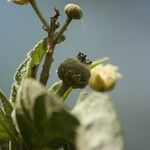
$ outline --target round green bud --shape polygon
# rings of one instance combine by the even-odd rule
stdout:
[[[83,11],[82,10],[78,5],[70,3],[71,4],[67,4],[65,7],[65,9],[64,9],[68,17],[72,19],[81,19],[83,15]]]
[[[22,5],[29,3],[29,0],[8,0],[11,1],[17,4]]]
[[[83,88],[89,83],[90,75],[91,75],[90,72],[89,67],[85,64],[84,64],[77,59],[75,58],[69,58],[65,60],[58,68],[58,72],[57,72],[59,77],[64,83],[65,84],[68,86],[72,87],[73,88]]]

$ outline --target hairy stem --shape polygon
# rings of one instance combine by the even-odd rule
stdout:
[[[38,6],[35,0],[29,0],[29,1],[35,12],[43,24],[46,28],[47,29],[49,29],[49,24],[48,23],[42,14],[39,8],[38,7]]]
[[[40,82],[44,85],[46,85],[49,77],[49,74],[52,62],[53,62],[53,58],[54,44],[53,47],[51,50],[52,51],[46,51],[45,57],[44,60],[43,68],[40,76]]]
[[[54,39],[55,44],[56,43],[63,33],[65,31],[72,20],[72,19],[67,17],[67,18],[64,24],[60,30],[57,34]]]
[[[47,30],[48,34],[47,49],[45,56],[43,67],[40,77],[40,82],[45,85],[46,85],[49,77],[49,73],[51,66],[51,65],[53,61],[53,57],[54,49],[56,45],[58,40],[66,29],[67,29],[68,26],[72,20],[73,19],[67,18],[64,24],[60,30],[56,35],[55,32],[58,27],[59,27],[59,23],[57,21],[59,15],[60,15],[58,10],[56,8],[54,9],[56,13],[52,18],[51,16],[51,21],[49,30]]]
[[[56,94],[60,96],[61,98],[69,89],[71,87],[65,84],[64,83],[63,81],[62,84],[61,84],[56,92]],[[63,100],[62,102],[64,102]]]
[[[53,61],[53,56],[54,50],[56,43],[54,41],[54,37],[56,29],[59,27],[59,23],[57,22],[58,18],[59,14],[60,15],[58,10],[56,8],[54,9],[56,14],[52,17],[51,16],[50,26],[49,30],[46,29],[47,33],[48,31],[47,45],[47,50],[45,55],[43,67],[42,71],[40,75],[40,82],[45,85],[46,85],[49,77],[49,73],[51,66],[51,65]]]

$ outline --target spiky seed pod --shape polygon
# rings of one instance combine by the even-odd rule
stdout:
[[[112,90],[115,86],[116,85],[116,81],[120,78],[121,78],[121,74],[118,71],[118,67],[116,66],[110,65],[112,64],[108,64],[106,65],[99,65],[91,70],[91,77],[89,81],[89,84],[91,88],[97,91],[103,92]]]
[[[89,82],[90,76],[90,72],[89,67],[78,60],[79,59],[73,58],[69,58],[65,60],[58,68],[58,72],[57,72],[59,77],[63,82],[64,84],[73,88],[84,88]]]
[[[83,12],[81,8],[77,5],[72,3],[68,4],[64,7],[66,8],[64,9],[68,17],[72,19],[76,19],[77,20],[82,18],[83,16]]]
[[[23,5],[29,3],[29,0],[8,0],[8,3],[10,1],[20,5]]]

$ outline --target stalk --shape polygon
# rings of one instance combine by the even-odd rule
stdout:
[[[41,12],[35,0],[29,0],[30,3],[35,12],[43,24],[46,28],[48,31],[49,27],[49,24],[48,23]]]

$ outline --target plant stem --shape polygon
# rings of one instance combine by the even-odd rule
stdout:
[[[54,39],[55,44],[59,38],[67,28],[70,23],[72,20],[71,18],[67,17],[67,18],[64,24],[60,30],[54,38]]]
[[[58,40],[66,29],[67,27],[70,23],[72,19],[68,18],[66,20],[64,24],[58,33],[55,36],[55,30],[58,28],[59,24],[57,24],[57,20],[59,15],[59,11],[55,9],[56,15],[52,17],[51,18],[50,29],[49,27],[48,33],[47,50],[45,56],[43,67],[40,77],[40,82],[45,85],[46,85],[49,77],[49,73],[51,66],[51,65],[53,61],[53,57],[54,49],[56,45]]]
[[[64,97],[62,96],[67,92],[70,87],[70,86],[67,85],[63,82],[62,82],[57,91],[56,90],[56,94],[60,97]],[[64,100],[61,101],[64,102]]]
[[[51,66],[51,65],[53,61],[53,57],[54,49],[56,44],[53,39],[54,39],[55,32],[56,30],[59,26],[58,22],[57,24],[58,16],[60,15],[58,10],[56,8],[54,9],[56,14],[52,17],[51,16],[50,26],[49,30],[45,30],[48,32],[47,45],[47,50],[45,56],[43,67],[43,68],[40,75],[40,82],[45,85],[46,85],[49,77],[49,73]]]
[[[50,53],[48,50],[45,55],[43,67],[40,77],[40,82],[44,85],[46,85],[49,77],[49,73],[51,66],[51,65],[53,61],[53,56],[54,46],[53,44],[53,49],[52,47]]]
[[[38,6],[35,0],[29,0],[29,1],[35,12],[43,24],[46,28],[48,31],[49,27],[49,24],[48,23],[42,14],[39,8],[38,7]]]

